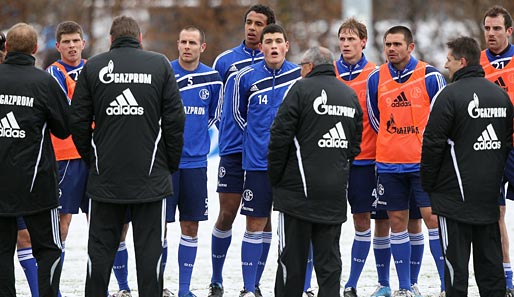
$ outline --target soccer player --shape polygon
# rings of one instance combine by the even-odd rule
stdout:
[[[120,16],[113,20],[110,31],[111,47],[109,51],[91,58],[81,72],[73,98],[70,116],[70,126],[75,144],[80,155],[90,166],[87,194],[90,198],[89,216],[88,269],[86,280],[85,296],[103,296],[107,289],[111,270],[121,234],[127,211],[131,213],[137,268],[138,290],[140,296],[161,296],[163,291],[163,278],[161,262],[165,222],[165,198],[173,193],[170,173],[177,172],[183,145],[184,109],[173,71],[167,58],[157,53],[144,51],[141,46],[142,34],[138,24],[132,17]]]
[[[378,177],[377,182],[378,203],[379,209],[386,209],[391,224],[391,252],[394,259],[399,280],[399,289],[392,296],[409,296],[413,294],[410,274],[411,244],[407,230],[409,219],[409,200],[412,193],[430,234],[430,248],[436,264],[441,282],[441,291],[444,292],[444,265],[438,233],[437,217],[431,213],[430,201],[427,193],[421,189],[419,173],[421,152],[422,134],[428,119],[431,100],[446,84],[444,78],[438,70],[415,58],[411,54],[414,49],[414,42],[411,30],[403,26],[393,26],[384,33],[384,52],[388,61],[370,74],[367,85],[367,100],[369,119],[372,127],[377,133],[376,161]]]
[[[264,231],[270,219],[272,198],[271,187],[267,174],[267,153],[270,128],[277,111],[289,86],[301,77],[299,67],[295,64],[288,62],[285,57],[289,48],[286,32],[282,27],[274,24],[265,27],[262,33],[259,47],[264,56],[264,60],[244,68],[237,73],[234,81],[233,102],[234,106],[233,113],[234,119],[243,134],[242,161],[242,167],[245,172],[242,199],[241,214],[246,216],[246,228],[241,249],[241,256],[244,286],[240,296],[244,297],[255,296],[259,266],[265,266],[265,260],[262,256],[264,251],[267,255],[264,239],[271,241],[271,233]]]
[[[379,283],[375,296],[390,296],[389,275],[390,250],[385,247],[389,246],[389,225],[385,211],[376,211],[375,201],[376,197],[376,179],[375,166],[376,134],[370,126],[366,106],[366,83],[368,75],[377,68],[376,64],[367,60],[363,52],[367,42],[367,29],[365,25],[354,18],[349,18],[342,23],[338,31],[339,45],[341,54],[339,59],[333,62],[337,78],[353,89],[357,94],[363,113],[363,130],[360,154],[355,157],[349,172],[348,200],[353,216],[355,231],[355,236],[351,252],[352,259],[349,278],[345,285],[344,296],[349,297],[357,296],[357,283],[365,263],[371,244],[371,228],[370,223],[371,215],[373,211],[375,220],[374,247]]]
[[[182,98],[186,116],[184,135],[184,144],[178,171],[172,174],[174,194],[167,199],[166,222],[175,222],[175,208],[179,207],[181,234],[178,250],[179,276],[178,297],[192,297],[196,296],[190,291],[191,277],[197,252],[198,242],[198,231],[199,221],[204,221],[208,219],[207,170],[207,157],[210,147],[210,140],[208,129],[215,123],[215,114],[218,103],[223,93],[223,84],[219,73],[213,69],[200,62],[200,57],[206,48],[205,33],[199,29],[193,26],[182,28],[177,42],[179,58],[171,62]]]
[[[511,63],[514,53],[514,46],[508,41],[513,32],[512,18],[509,12],[504,8],[500,6],[493,6],[485,12],[483,20],[484,33],[487,49],[482,51],[480,63],[484,69],[485,73],[485,78],[495,83],[507,92],[512,102],[514,103],[514,63]],[[506,211],[505,198],[514,199],[514,195],[512,186],[509,182],[508,187],[509,191],[503,191],[504,195],[500,198],[500,216],[499,223],[502,240],[503,264],[506,282],[507,297],[514,297],[513,275],[510,258],[509,247],[509,239],[507,229],[505,223],[505,215]]]
[[[212,256],[212,272],[211,283],[209,287],[209,297],[222,297],[224,292],[222,272],[225,260],[232,238],[232,226],[241,202],[241,195],[243,190],[244,172],[242,168],[242,134],[232,116],[232,92],[235,73],[245,67],[263,60],[263,55],[259,48],[260,39],[262,31],[266,25],[275,24],[275,16],[273,10],[267,6],[258,4],[250,7],[244,15],[244,23],[245,39],[241,44],[220,54],[214,62],[213,68],[218,71],[224,82],[224,96],[218,107],[217,116],[219,120],[219,153],[220,157],[217,192],[219,193],[219,213],[212,234],[211,248]],[[271,241],[271,224],[265,226],[266,238],[264,245],[263,260],[259,262],[265,264]],[[259,265],[256,285],[259,285],[264,266]]]

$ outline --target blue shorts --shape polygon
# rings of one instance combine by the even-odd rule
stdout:
[[[245,171],[245,177],[244,190],[242,196],[242,204],[240,214],[253,217],[269,217],[271,213],[272,201],[272,191],[270,182],[266,171]]]
[[[208,206],[207,183],[207,167],[195,168],[180,169],[176,172],[172,174],[173,188],[173,195],[166,198],[166,222],[174,222],[177,206],[179,210],[179,221],[204,221],[208,219]]]
[[[59,173],[59,209],[60,213],[69,214],[77,214],[80,207],[83,213],[88,213],[88,199],[86,195],[86,186],[89,172],[89,168],[85,162],[81,159],[75,159],[69,160],[58,161]]]
[[[374,203],[376,199],[376,193],[375,189],[377,184],[376,182],[375,165],[368,165],[364,166],[351,166],[348,181],[348,201],[351,207],[351,214],[360,213],[365,213],[374,211],[375,209]]]
[[[18,230],[22,230],[27,229],[26,225],[24,221],[23,217],[17,217]]]
[[[241,194],[243,192],[244,176],[244,171],[242,168],[242,153],[238,153],[236,154],[232,154],[220,157],[220,161],[218,171],[218,180],[217,193],[237,193]]]
[[[377,190],[379,197],[377,208],[391,211],[402,210],[410,209],[410,201],[413,201],[417,207],[427,207],[431,206],[429,196],[427,193],[422,190],[419,172],[411,172],[409,173],[379,173],[377,180]],[[414,195],[411,200],[410,195]]]

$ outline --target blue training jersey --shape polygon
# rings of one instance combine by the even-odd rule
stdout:
[[[243,41],[239,46],[221,53],[214,62],[213,68],[218,71],[224,82],[224,95],[220,101],[216,112],[216,116],[218,120],[219,140],[219,155],[223,156],[242,152],[242,135],[241,131],[233,120],[232,113],[232,98],[234,77],[237,72],[247,66],[263,60],[263,54],[258,50],[254,50],[247,47]]]
[[[376,69],[369,75],[366,88],[367,96],[367,104],[368,114],[371,126],[376,132],[378,132],[380,121],[380,112],[378,108],[378,95],[379,69]],[[436,95],[447,84],[442,74],[434,67],[430,65],[427,65],[425,75],[425,83],[429,98],[432,101]],[[420,170],[419,163],[399,164],[394,164],[377,162],[377,172],[382,173],[397,173],[416,172]],[[410,60],[403,70],[398,70],[390,63],[387,64],[391,75],[398,83],[402,83],[408,80],[410,76],[418,64],[418,60],[411,56]]]
[[[49,73],[56,79],[59,84],[66,95],[68,95],[68,90],[65,75],[57,66],[51,65],[45,70]],[[56,61],[64,67],[68,74],[70,78],[77,82],[79,75],[83,68],[85,64],[85,60],[83,58],[78,66],[72,66],[65,63],[61,60]],[[68,100],[72,100],[69,97]]]
[[[196,168],[207,167],[207,158],[210,148],[210,139],[208,130],[216,121],[215,114],[218,103],[222,94],[223,84],[220,76],[218,72],[202,63],[193,71],[188,71],[182,68],[177,59],[169,63],[173,68],[183,103],[186,116],[184,131],[184,143],[179,168]]]
[[[278,109],[281,104],[288,89],[295,81],[301,78],[300,69],[297,65],[287,61],[284,62],[280,69],[272,69],[267,66],[265,60],[244,68],[238,72],[234,80],[233,103],[233,117],[243,135],[243,142],[242,161],[244,170],[261,171],[267,171],[267,156],[270,134],[270,129]]]
[[[508,49],[503,52],[502,54],[498,55],[493,54],[489,49],[485,49],[486,55],[487,57],[492,66],[497,69],[502,69],[513,59],[514,55],[514,47],[512,44],[508,44]]]

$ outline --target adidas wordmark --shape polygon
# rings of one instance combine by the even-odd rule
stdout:
[[[318,141],[318,146],[322,148],[348,148],[348,142],[346,139],[345,133],[341,122],[338,122],[335,126],[329,130],[329,132],[323,135],[323,138]]]
[[[106,111],[107,115],[144,115],[144,108],[139,106],[132,93],[128,87],[122,93],[122,94],[117,96],[116,99],[111,102],[109,107],[107,107]]]
[[[25,138],[25,130],[22,130],[18,124],[18,123],[15,118],[13,113],[11,110],[5,117],[0,120],[0,137],[11,138]]]

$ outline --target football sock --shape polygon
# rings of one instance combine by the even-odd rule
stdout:
[[[311,283],[313,268],[313,250],[312,243],[310,243],[310,245],[308,257],[306,265],[306,272],[304,284],[304,292],[306,292],[310,287],[311,289]]]
[[[253,232],[245,231],[242,243],[241,250],[241,256],[242,268],[244,287],[247,291],[251,292],[255,292],[256,278],[258,262],[261,257],[263,245],[262,243],[263,239],[263,232]]]
[[[24,271],[31,293],[32,297],[39,297],[38,284],[38,271],[36,259],[33,256],[31,247],[27,248],[19,249],[17,251],[19,261]]]
[[[365,264],[366,259],[368,255],[371,243],[371,229],[361,232],[356,231],[351,251],[351,263],[349,279],[345,285],[345,288],[350,287],[357,288],[357,283],[362,271]]]
[[[179,297],[187,294],[190,290],[190,285],[192,274],[197,252],[198,244],[198,237],[194,237],[183,235],[181,236],[178,252],[179,276],[179,289],[178,293]]]
[[[390,268],[391,254],[391,246],[389,237],[373,237],[373,247],[378,277],[378,282],[383,286],[388,287],[390,286],[389,279]]]
[[[212,260],[212,272],[211,283],[223,284],[223,279],[222,275],[224,263],[226,258],[227,251],[231,243],[232,235],[232,231],[231,229],[224,231],[217,229],[215,226],[212,233],[211,246]]]
[[[128,254],[125,242],[120,242],[119,246],[114,259],[113,268],[114,273],[119,286],[119,290],[125,290],[131,292],[128,283]]]
[[[430,249],[436,265],[440,280],[441,284],[441,291],[445,291],[444,276],[444,265],[445,267],[444,258],[444,254],[443,256],[439,235],[439,231],[437,227],[433,229],[429,229],[429,243]]]
[[[424,248],[424,235],[421,231],[420,233],[409,233],[410,242],[411,246],[410,269],[410,280],[412,285],[418,283],[418,279],[422,263]]]
[[[397,233],[391,233],[391,253],[393,257],[396,267],[399,284],[400,289],[404,289],[411,290],[410,277],[410,259],[411,249],[408,232],[405,230]]]
[[[260,284],[260,280],[264,271],[266,263],[270,248],[272,237],[272,232],[263,232],[262,237],[263,235],[262,244],[262,250],[260,258],[258,262],[258,264],[255,283],[258,285]]]

